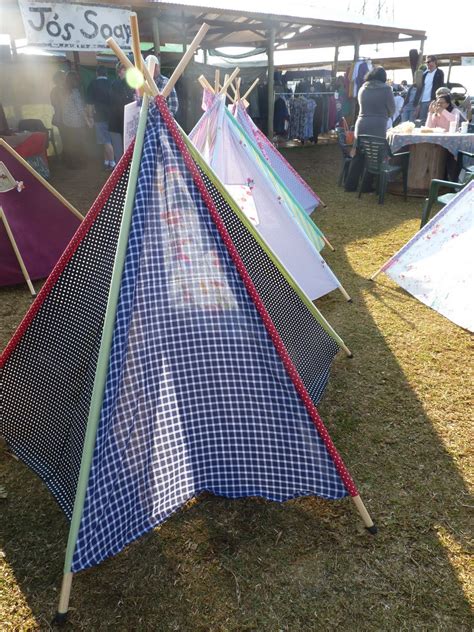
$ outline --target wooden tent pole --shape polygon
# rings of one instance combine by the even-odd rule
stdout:
[[[183,56],[178,65],[172,74],[161,95],[166,98],[171,92],[175,84],[192,58],[195,52],[209,29],[209,25],[204,22],[186,52]]]
[[[135,67],[143,74],[143,70],[144,64],[141,52],[141,48],[137,15],[136,13],[131,13],[129,18],[131,30],[132,46]],[[137,91],[139,96],[142,97],[145,90],[145,86],[141,85]],[[153,76],[153,70],[150,75]]]
[[[134,69],[135,67],[122,50],[118,44],[112,36],[106,40],[106,44],[111,48],[125,68],[130,69]],[[151,90],[149,85],[144,84],[144,91],[151,95]],[[143,74],[145,74],[145,66],[142,66]]]
[[[370,278],[371,281],[375,281],[376,277],[382,272],[383,272],[384,268],[386,264],[383,264]]]
[[[321,235],[324,241],[329,248],[330,248],[334,253],[335,249],[329,241],[321,231]]]
[[[143,62],[141,52],[137,13],[130,13],[130,21],[132,44],[132,48],[134,60],[134,65],[138,70],[142,71]]]
[[[259,82],[259,78],[257,78],[251,85],[245,93],[241,98],[241,100],[245,100],[256,86]]]
[[[0,146],[4,147],[15,159],[19,161],[21,165],[25,167],[43,186],[68,208],[69,211],[73,213],[76,217],[82,221],[84,219],[83,215],[46,180],[38,173],[33,168],[29,163],[25,160],[11,147],[4,140],[0,138]]]
[[[25,280],[32,295],[36,297],[36,292],[30,278],[12,231],[10,227],[7,219],[5,215],[2,207],[0,205],[0,219],[3,223],[8,237]]]
[[[224,83],[219,92],[219,94],[223,94],[226,93],[228,88],[231,83],[239,73],[241,68],[237,67],[235,69],[230,76],[226,75],[226,79],[225,79]]]
[[[220,87],[220,71],[221,70],[217,69],[215,71],[215,77],[214,92],[216,93],[219,91]]]
[[[338,287],[338,288],[348,302],[352,302],[352,298],[351,297],[342,285],[340,284]]]
[[[199,82],[203,88],[209,91],[213,94],[215,94],[214,88],[212,86],[203,74],[198,79]]]
[[[359,495],[351,497],[363,521],[365,526],[369,532],[374,536],[377,532],[377,528],[372,519]]]

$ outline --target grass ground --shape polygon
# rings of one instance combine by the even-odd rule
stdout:
[[[470,335],[404,292],[382,274],[374,285],[366,279],[418,229],[421,200],[389,196],[381,207],[373,195],[346,194],[336,186],[340,160],[336,147],[328,145],[289,150],[287,156],[329,206],[315,213],[315,220],[338,250],[323,254],[355,301],[347,305],[337,292],[319,301],[319,307],[355,354],[352,361],[338,353],[320,412],[380,530],[375,538],[366,533],[349,500],[333,503],[307,497],[281,505],[254,499],[232,501],[205,495],[113,559],[74,577],[68,630],[231,632],[364,631],[472,631],[474,623],[470,606],[474,600],[469,551],[472,523],[468,486],[472,485],[472,354]],[[57,605],[67,531],[66,520],[41,482],[23,465],[2,452],[0,482],[9,496],[0,500],[2,556],[0,560],[0,630],[47,630]],[[65,174],[56,168],[52,182],[81,210],[86,211],[104,178],[98,171]],[[30,303],[26,288],[0,288],[0,347],[5,345]]]

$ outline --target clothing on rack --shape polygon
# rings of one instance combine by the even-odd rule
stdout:
[[[278,135],[284,135],[288,128],[290,118],[290,114],[287,103],[286,99],[282,96],[277,96],[274,106],[274,133]]]

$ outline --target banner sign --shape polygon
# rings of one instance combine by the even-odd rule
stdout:
[[[107,48],[106,39],[110,37],[114,38],[122,49],[131,49],[131,33],[129,21],[130,10],[100,5],[48,2],[40,2],[33,0],[19,0],[22,17],[28,44],[44,48],[62,50],[103,50]]]

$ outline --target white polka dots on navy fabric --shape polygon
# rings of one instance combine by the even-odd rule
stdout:
[[[100,342],[119,230],[128,180],[127,167],[111,192],[100,194],[104,199],[103,207],[21,337],[2,369],[2,410],[0,430],[13,452],[42,478],[68,517],[72,514]]]
[[[198,169],[183,161],[183,141],[170,133],[173,122],[164,104],[160,103],[161,113],[153,103],[150,108],[115,325],[104,396],[88,488],[72,568],[74,572],[95,565],[163,521],[189,499],[205,490],[232,498],[256,495],[279,501],[310,494],[336,499],[349,493],[308,410],[315,405],[307,394],[304,402],[295,388],[296,370],[291,378],[282,361],[286,348],[275,336],[278,352],[269,334],[274,324],[262,308],[265,325],[255,305],[260,301],[256,288],[248,291],[241,280],[246,273],[244,262],[234,263],[227,246],[208,210],[213,198],[195,185]]]

